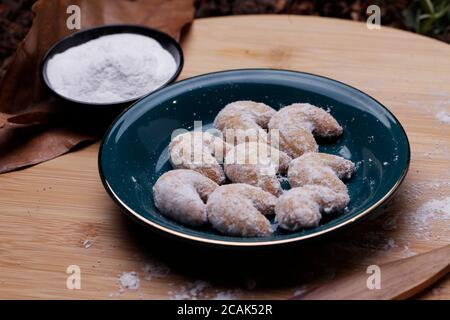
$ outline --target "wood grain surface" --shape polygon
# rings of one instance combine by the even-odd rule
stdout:
[[[380,265],[372,271],[373,275],[369,279],[365,273],[357,272],[335,280],[331,280],[320,286],[293,297],[292,300],[327,300],[331,299],[348,300],[401,300],[410,298],[420,293],[450,272],[450,244],[446,246],[406,258],[397,260]],[[371,289],[378,286],[377,290],[367,290],[370,285]],[[368,283],[365,287],[360,284],[365,282]],[[376,275],[374,271],[380,271]],[[383,285],[381,285],[381,279],[383,279]]]
[[[282,68],[309,72],[333,78],[363,90],[390,108],[405,127],[412,147],[411,167],[406,179],[392,203],[384,209],[384,214],[354,227],[336,237],[294,248],[248,254],[183,247],[143,231],[124,217],[103,189],[97,171],[98,143],[43,164],[17,172],[0,175],[0,298],[111,299],[246,298],[264,298],[285,299],[326,281],[354,272],[366,273],[367,265],[381,264],[441,247],[450,243],[450,213],[450,123],[438,120],[438,112],[450,112],[450,48],[447,44],[410,33],[384,27],[380,30],[369,30],[361,23],[325,18],[293,16],[236,16],[195,20],[182,42],[186,62],[181,78],[220,70],[253,67]],[[417,297],[428,299],[450,299],[450,277],[448,276]],[[79,265],[81,272],[81,290],[66,289],[66,270],[69,265]],[[119,278],[122,273],[135,271],[141,286],[136,290],[121,288]]]

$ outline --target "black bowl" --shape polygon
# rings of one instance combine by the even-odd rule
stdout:
[[[70,48],[77,46],[102,36],[121,33],[132,33],[150,37],[156,40],[166,50],[174,57],[177,67],[176,71],[172,77],[157,89],[164,87],[175,81],[183,68],[184,60],[183,53],[181,48],[177,41],[167,34],[152,28],[136,25],[105,25],[97,27],[89,28],[72,34],[62,39],[52,46],[43,57],[41,65],[41,75],[43,80],[47,87],[52,93],[73,105],[89,107],[107,108],[119,109],[124,108],[150,93],[150,92],[139,97],[112,103],[89,103],[72,99],[59,94],[51,85],[47,75],[47,65],[49,60],[55,55],[63,52]]]

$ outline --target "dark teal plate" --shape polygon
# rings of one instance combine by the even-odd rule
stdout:
[[[407,173],[410,157],[410,147],[405,131],[392,113],[377,101],[360,91],[340,82],[311,74],[288,71],[260,69],[226,71],[208,74],[184,80],[148,95],[120,115],[107,132],[99,152],[99,169],[104,186],[112,197],[127,214],[153,229],[182,238],[205,243],[229,246],[259,246],[286,243],[320,236],[351,224],[372,212],[395,193]],[[202,121],[206,128],[210,127],[217,113],[227,104],[237,100],[252,100],[266,103],[276,109],[295,102],[306,102],[328,109],[344,128],[344,134],[337,142],[321,144],[320,151],[344,156],[356,163],[358,169],[348,184],[351,201],[347,209],[339,214],[325,215],[319,227],[291,233],[276,231],[272,236],[264,238],[244,238],[223,236],[211,229],[193,229],[183,226],[159,213],[153,204],[152,187],[160,175],[171,169],[167,149],[172,132],[179,128],[192,129],[194,121]]]

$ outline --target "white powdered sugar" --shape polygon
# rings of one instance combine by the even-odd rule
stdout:
[[[441,122],[445,123],[450,124],[450,112],[442,111],[441,111],[436,114],[436,118]]]
[[[93,241],[89,239],[86,239],[83,243],[83,247],[86,249],[90,248],[93,244]]]
[[[154,278],[164,278],[168,276],[170,272],[170,271],[169,267],[162,263],[146,263],[143,268],[144,274],[144,279],[147,280],[151,280]]]
[[[412,221],[415,225],[420,227],[420,231],[422,231],[424,236],[426,235],[426,231],[431,227],[433,222],[438,221],[442,224],[443,223],[447,223],[450,228],[450,197],[440,199],[433,199],[425,203],[417,209],[416,213],[412,216]]]
[[[181,286],[176,290],[168,292],[171,300],[238,300],[242,294],[242,291],[239,289],[227,289],[223,290],[213,289],[213,286],[209,282],[201,280],[197,280]]]
[[[348,160],[349,158],[350,160],[352,156],[351,152],[347,146],[342,146],[339,150],[338,152],[340,156]]]
[[[213,299],[211,300],[237,300],[239,299],[239,295],[234,291],[232,290],[229,290],[225,291],[221,291],[217,292],[215,296],[211,298]]]
[[[161,46],[156,40],[142,35],[126,33],[103,36],[67,50],[54,56],[48,61],[47,70],[48,79],[53,89],[64,97],[88,103],[111,103],[124,101],[142,96],[158,88],[171,78],[176,73],[176,63],[172,55]]]
[[[404,258],[415,256],[417,253],[412,250],[409,246],[410,245],[405,245],[403,248],[402,252],[401,252],[403,257],[406,257]]]
[[[136,290],[139,289],[140,285],[140,281],[138,276],[136,272],[132,271],[134,272],[124,272],[120,275],[119,279],[119,283],[122,289]]]
[[[198,280],[183,286],[182,286],[176,291],[170,291],[169,294],[171,295],[171,299],[174,300],[191,300],[204,299],[205,291],[205,290],[211,286],[208,282],[200,280]]]
[[[450,187],[450,182],[446,178],[432,180],[425,182],[419,182],[409,185],[400,192],[396,199],[403,204],[400,211],[395,212],[385,219],[381,229],[388,231],[394,230],[402,225],[406,225],[409,232],[418,240],[436,240],[445,241],[450,240],[447,230],[450,225],[450,197],[449,193]],[[409,247],[404,250],[405,255],[409,255]]]

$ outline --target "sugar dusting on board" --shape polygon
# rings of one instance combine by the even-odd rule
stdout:
[[[189,282],[184,285],[180,286],[177,290],[169,291],[169,295],[172,300],[231,300],[235,300],[239,299],[242,294],[241,290],[237,289],[229,289],[223,290],[213,289],[212,285],[209,282],[201,280],[195,280],[197,281]]]
[[[393,201],[388,203],[381,209],[386,212],[373,219],[368,219],[361,228],[359,234],[352,234],[349,245],[348,238],[335,244],[343,253],[347,253],[351,256],[358,256],[367,263],[380,263],[384,255],[377,255],[383,252],[389,252],[389,256],[396,255],[400,258],[407,258],[422,253],[415,242],[428,241],[434,241],[446,244],[450,239],[450,235],[447,231],[450,225],[450,175],[444,175],[440,178],[422,182],[408,183],[402,186]],[[367,254],[370,250],[371,254]]]
[[[86,239],[83,243],[83,247],[86,249],[90,248],[93,244],[93,241],[90,239]]]
[[[48,61],[47,70],[48,79],[54,90],[65,97],[88,103],[112,103],[137,98],[158,88],[171,78],[176,73],[176,63],[172,55],[166,50],[154,39],[138,34],[123,33],[103,36],[67,50],[54,56]]]
[[[143,268],[144,274],[144,279],[147,280],[151,280],[154,278],[163,278],[169,275],[170,271],[169,267],[162,263],[146,263]]]
[[[206,288],[210,287],[210,284],[207,282],[199,280],[196,281],[182,286],[177,290],[168,292],[173,300],[194,300],[201,299],[204,292]]]
[[[136,272],[132,271],[133,272],[124,272],[120,275],[119,279],[119,283],[121,287],[122,291],[124,289],[135,290],[139,289],[140,285],[140,281],[138,276]]]
[[[415,256],[417,253],[412,250],[409,245],[404,245],[403,248],[402,252],[401,252],[403,257],[406,257],[404,258]]]
[[[408,226],[408,229],[416,239],[437,240],[450,240],[450,238],[438,231],[440,229],[447,230],[450,225],[450,197],[449,193],[450,185],[450,181],[446,180],[432,180],[432,181],[410,185],[403,189],[402,193],[397,198],[399,202],[408,204],[401,212],[397,212],[384,220],[383,229],[387,231],[396,229],[400,219]],[[404,246],[403,253],[407,256],[412,255],[412,251],[408,246]],[[429,200],[423,200],[424,198]]]
[[[420,206],[412,217],[412,222],[423,232],[422,236],[426,238],[429,234],[430,227],[431,227],[433,222],[446,223],[448,228],[450,225],[450,196],[443,198],[433,199],[424,203],[421,207]]]
[[[143,264],[142,271],[142,279],[136,271],[123,272],[118,276],[117,281],[119,287],[117,292],[111,293],[109,295],[110,298],[118,298],[122,295],[128,290],[134,291],[138,291],[139,295],[139,299],[144,298],[143,294],[140,291],[142,283],[141,279],[146,282],[161,279],[166,277],[170,274],[171,270],[167,265],[162,262],[158,261],[147,261]]]
[[[443,123],[450,124],[450,112],[442,111],[441,111],[436,114],[436,118],[441,122]]]

